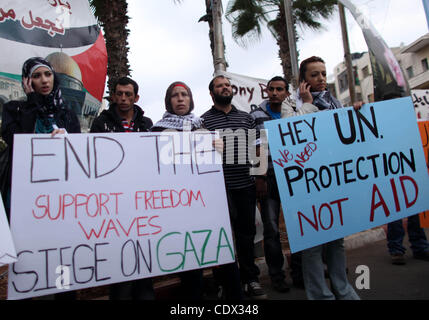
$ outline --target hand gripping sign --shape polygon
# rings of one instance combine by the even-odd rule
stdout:
[[[422,212],[429,208],[429,182],[426,164],[413,106],[411,99],[409,97],[366,105],[359,111],[354,111],[351,107],[273,121],[267,123],[269,142],[284,213],[288,235],[292,252],[296,252]]]

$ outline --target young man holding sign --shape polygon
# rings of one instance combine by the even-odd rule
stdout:
[[[153,124],[151,119],[144,116],[144,113],[139,106],[136,105],[139,99],[137,83],[133,80],[124,76],[115,83],[111,103],[109,109],[102,112],[94,121],[91,127],[90,133],[115,132],[148,132]],[[110,286],[110,300],[153,300],[155,297],[151,278],[147,278],[121,283],[117,283]]]
[[[268,169],[266,175],[260,175],[255,177],[256,193],[261,207],[261,216],[264,228],[264,252],[270,275],[273,287],[276,291],[283,292],[289,292],[289,287],[285,281],[286,276],[283,269],[284,259],[280,238],[279,226],[280,200],[271,157],[269,155]],[[267,85],[267,92],[269,99],[264,101],[259,107],[250,113],[254,119],[258,130],[264,130],[264,122],[281,118],[282,105],[289,94],[288,89],[288,82],[283,78],[278,76],[271,79]],[[292,275],[295,285],[302,283],[302,277],[300,261],[300,253],[292,255]]]

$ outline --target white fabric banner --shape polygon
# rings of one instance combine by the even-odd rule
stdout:
[[[248,112],[252,110],[257,108],[262,102],[268,98],[266,91],[267,84],[268,80],[253,78],[249,77],[228,72],[219,71],[216,75],[223,75],[229,79],[231,83],[233,90],[234,97],[232,104],[241,110]]]

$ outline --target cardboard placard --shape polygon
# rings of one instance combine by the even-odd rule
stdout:
[[[422,212],[429,208],[429,178],[411,97],[404,98],[365,105],[359,113],[350,108],[345,108],[267,122],[269,142],[284,213],[291,250],[295,252],[372,228]]]
[[[145,133],[78,134],[51,138],[45,135],[15,135],[12,192],[11,227],[17,249],[18,261],[9,270],[9,299],[19,299],[145,278],[233,262],[235,258],[220,155],[212,148],[213,135],[206,131],[197,131],[190,133],[153,134]]]

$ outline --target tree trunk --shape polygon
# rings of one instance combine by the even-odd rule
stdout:
[[[104,30],[104,36],[106,40],[106,46],[108,57],[108,67],[107,71],[108,79],[108,87],[109,93],[112,92],[113,86],[113,82],[117,79],[121,77],[130,75],[130,68],[128,58],[128,51],[129,51],[127,38],[130,30],[126,27],[129,20],[127,13],[128,6],[126,0],[106,0],[104,6],[103,14],[99,16],[99,20]]]
[[[291,83],[292,76],[292,72],[290,51],[287,31],[286,27],[286,23],[285,10],[282,4],[279,9],[278,16],[278,20],[277,18],[278,23],[273,26],[276,31],[278,36],[277,39],[277,43],[279,47],[279,55],[284,76],[287,81]]]

